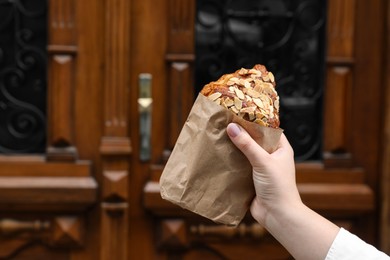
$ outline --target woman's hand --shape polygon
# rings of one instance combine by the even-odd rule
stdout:
[[[266,226],[266,218],[268,211],[278,211],[282,208],[301,204],[301,200],[296,186],[294,156],[293,151],[286,137],[282,134],[277,150],[271,154],[267,152],[255,142],[247,132],[241,127],[234,123],[230,123],[227,128],[227,132],[232,141],[244,154],[250,162],[253,168],[253,179],[256,192],[256,196],[251,205],[251,215],[261,224]]]
[[[260,147],[249,135],[245,130],[236,124],[232,123],[227,126],[227,132],[232,141],[244,154],[250,162],[253,168],[253,179],[256,192],[256,196],[251,205],[251,215],[272,234],[292,255],[296,259],[308,259],[313,260],[325,258],[329,249],[339,230],[337,226],[310,209],[302,203],[297,188],[295,178],[295,167],[292,149],[284,134],[282,134],[277,150],[270,154]]]

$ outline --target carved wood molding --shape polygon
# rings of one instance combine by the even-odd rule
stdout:
[[[27,211],[29,210],[51,212],[56,211],[83,211],[89,208],[96,202],[97,188],[97,184],[94,179],[87,177],[0,177],[0,209],[8,212],[24,210]],[[12,207],[8,207],[11,203]]]
[[[91,175],[91,166],[89,162],[85,161],[78,161],[74,163],[62,162],[46,162],[43,158],[34,160],[30,157],[22,158],[20,157],[15,160],[10,160],[5,157],[0,157],[0,209],[6,210],[7,212],[25,210],[44,211],[48,212],[59,211],[83,211],[91,207],[97,201],[97,189],[98,185],[95,179]],[[9,207],[10,203],[14,206]]]
[[[352,111],[351,107],[352,97],[351,93],[353,84],[354,63],[355,57],[354,47],[355,37],[355,13],[356,5],[355,0],[342,1],[342,2],[333,0],[328,2],[328,8],[327,23],[327,56],[326,60],[327,64],[326,71],[325,104],[330,104],[325,107],[324,132],[324,149],[325,153],[324,162],[325,166],[329,168],[334,167],[352,167],[352,163],[350,142],[348,133],[353,130],[350,127],[349,116]],[[335,13],[333,10],[339,10]]]
[[[127,232],[128,224],[128,192],[129,158],[132,149],[129,134],[128,117],[129,119],[128,104],[129,100],[130,38],[130,13],[131,1],[123,0],[104,0],[104,41],[104,76],[103,131],[104,135],[101,140],[100,146],[100,150],[102,161],[102,192],[101,215],[101,243],[106,246],[101,247],[100,255],[101,259],[127,259],[127,242],[128,236]]]
[[[172,150],[178,136],[191,108],[194,101],[193,73],[194,69],[195,51],[194,31],[195,1],[177,0],[168,0],[168,32],[167,36],[168,44],[165,59],[167,63],[168,71],[169,100],[167,100],[167,104],[170,104],[168,117],[169,127],[168,131],[169,135],[164,153],[161,155],[162,161],[166,160]]]
[[[50,223],[47,221],[36,220],[32,221],[20,221],[12,219],[0,219],[0,234],[3,235],[8,235],[23,232],[29,231],[30,232],[39,232],[44,230],[48,230],[50,227]]]
[[[25,250],[37,244],[41,244],[48,248],[72,249],[84,247],[85,233],[86,227],[83,217],[76,215],[69,215],[67,216],[56,216],[50,219],[44,218],[46,219],[23,220],[8,218],[0,219],[0,244],[2,245],[0,248],[0,259],[6,259],[16,257]]]
[[[77,158],[77,149],[74,142],[74,127],[73,122],[74,114],[75,76],[77,49],[76,25],[75,16],[76,8],[74,0],[69,0],[65,1],[49,1],[49,31],[48,50],[49,54],[48,79],[48,138],[47,159],[59,161],[75,161]]]
[[[194,30],[195,8],[195,0],[169,0],[168,3],[169,20],[168,23],[168,54],[176,53],[187,54],[194,54],[194,36],[195,38]]]
[[[84,245],[86,229],[85,222],[83,218],[75,216],[63,216],[57,217],[52,221],[52,230],[50,236],[50,245],[54,247],[71,248],[79,248]]]
[[[232,227],[219,225],[204,225],[202,224],[190,226],[190,230],[192,234],[202,239],[209,237],[218,237],[226,239],[240,238],[244,238],[261,239],[267,232],[264,227],[257,223],[247,224],[243,223],[236,227]]]
[[[367,185],[354,183],[350,184],[346,183],[341,184],[335,183],[302,183],[297,185],[302,198],[306,205],[314,210],[347,217],[355,217],[360,214],[363,215],[374,211],[375,207],[375,199],[374,192]],[[194,217],[194,214],[179,207],[161,198],[159,186],[158,182],[148,182],[144,189],[144,206],[154,214],[160,216],[190,216]]]

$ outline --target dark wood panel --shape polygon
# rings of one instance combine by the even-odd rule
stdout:
[[[384,251],[388,254],[390,254],[390,160],[389,162],[390,154],[390,73],[385,73],[384,77],[385,87],[384,100],[384,104],[385,104],[383,108],[384,112],[383,145],[383,152],[381,158],[382,169],[381,186],[381,190],[382,194],[381,199],[381,232],[380,236],[381,240],[381,246]],[[386,34],[387,36],[385,40],[386,52],[386,58],[384,71],[390,72],[390,2],[387,0],[387,8],[386,15],[387,19],[386,28]]]

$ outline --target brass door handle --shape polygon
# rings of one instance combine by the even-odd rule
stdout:
[[[150,160],[151,154],[151,135],[152,113],[152,105],[153,101],[152,96],[152,75],[148,73],[141,73],[139,76],[139,96],[138,100],[139,118],[139,125],[140,143],[139,147],[140,159],[142,161],[146,161]]]

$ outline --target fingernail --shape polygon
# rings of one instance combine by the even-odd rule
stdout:
[[[234,138],[235,137],[241,132],[241,131],[240,127],[236,124],[234,123],[232,123],[228,125],[227,131],[229,136]]]

